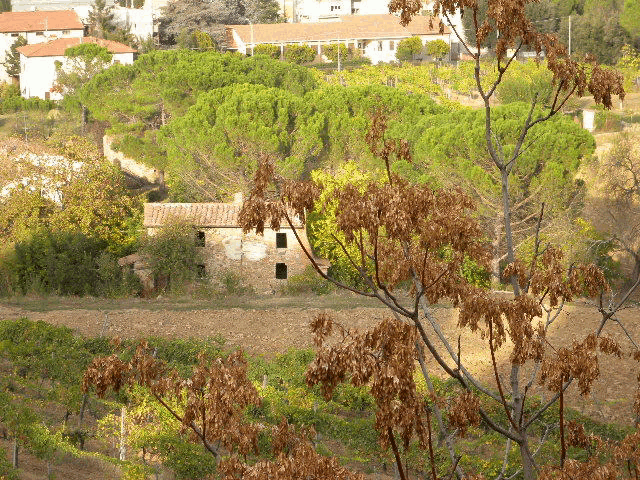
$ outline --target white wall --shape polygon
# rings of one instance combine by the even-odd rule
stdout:
[[[395,62],[396,60],[396,50],[400,39],[382,39],[380,40],[374,40],[368,41],[364,47],[364,56],[370,59],[372,64]]]
[[[17,39],[21,36],[27,39],[27,44],[36,44],[46,42],[58,38],[81,38],[83,35],[83,30],[51,30],[47,31],[43,31],[41,35],[36,32],[0,33],[0,63],[6,61],[6,53]],[[4,66],[0,65],[0,81],[9,82],[10,78],[7,74]]]
[[[139,9],[119,7],[120,6],[113,8],[114,17],[114,21],[123,28],[128,27],[129,32],[140,39],[145,39],[148,37],[153,35],[154,28],[153,19],[153,12],[151,8],[145,8]]]
[[[24,98],[39,97],[44,99],[54,83],[56,77],[55,66],[55,60],[61,61],[65,58],[63,56],[55,57],[27,57],[20,54],[21,64],[20,83],[21,93]],[[51,93],[50,99],[59,99],[62,97],[57,93]]]
[[[21,54],[21,68],[20,81],[21,95],[25,98],[37,97],[45,99],[48,92],[50,100],[58,100],[62,99],[62,94],[50,91],[55,83],[57,75],[55,68],[55,62],[60,61],[64,63],[67,57],[61,56],[37,57],[27,57]],[[133,53],[113,54],[112,63],[133,64]]]

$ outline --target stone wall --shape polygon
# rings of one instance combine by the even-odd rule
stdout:
[[[112,145],[114,139],[106,134],[103,138],[103,149],[105,158],[113,164],[118,166],[125,172],[135,177],[144,179],[150,183],[160,184],[164,184],[164,172],[144,165],[126,156],[121,152],[113,150]]]
[[[287,281],[289,277],[302,273],[310,263],[297,241],[293,232],[290,228],[283,228],[278,232],[265,227],[264,235],[258,235],[254,233],[243,234],[241,228],[200,228],[199,231],[203,232],[205,245],[203,248],[205,264],[205,272],[214,284],[221,284],[223,278],[226,273],[234,273],[240,276],[244,284],[252,287],[259,293],[270,293],[278,291]],[[309,244],[303,227],[295,230],[301,238],[306,248],[310,251]],[[277,239],[278,234],[286,236],[286,247],[277,247]],[[286,276],[282,278],[276,278],[276,269],[281,277],[286,270]],[[154,228],[149,228],[148,233],[152,236],[155,232]]]

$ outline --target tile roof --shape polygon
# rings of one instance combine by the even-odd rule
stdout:
[[[0,13],[0,32],[23,32],[53,30],[83,30],[84,26],[80,20],[76,12],[72,10],[59,10],[55,11],[38,11],[8,12]]]
[[[44,43],[25,45],[16,50],[27,57],[63,56],[67,48],[86,43],[94,43],[104,47],[111,53],[135,53],[136,50],[126,45],[113,41],[101,39],[94,37],[85,37],[79,38],[60,38]]]
[[[332,41],[352,39],[404,38],[416,35],[435,35],[440,34],[439,26],[440,22],[439,18],[427,16],[416,16],[407,27],[401,26],[399,17],[388,14],[378,14],[376,15],[350,15],[340,16],[338,20],[329,22],[297,23],[260,24],[248,25],[227,25],[227,39],[232,40],[231,30],[234,30],[245,44],[282,43],[321,41]],[[447,35],[451,31],[445,25],[443,33]],[[238,48],[234,41],[229,41],[231,48]]]
[[[173,220],[182,220],[192,224],[197,227],[222,228],[226,227],[239,228],[238,221],[238,215],[242,205],[235,203],[144,203],[144,228],[157,227],[161,227],[169,223]],[[295,226],[300,227],[303,225],[299,222],[295,222]]]

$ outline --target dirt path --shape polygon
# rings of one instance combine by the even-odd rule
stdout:
[[[272,355],[283,352],[290,348],[309,348],[313,346],[307,325],[317,313],[328,310],[317,307],[243,308],[214,309],[210,308],[166,307],[159,309],[152,304],[131,308],[78,308],[80,305],[45,311],[31,311],[16,305],[0,304],[0,319],[27,317],[33,320],[42,320],[52,324],[68,326],[84,336],[106,335],[133,338],[153,335],[169,337],[205,337],[222,336],[230,347],[240,347],[254,354]],[[600,365],[601,374],[590,397],[582,398],[572,388],[569,397],[569,404],[595,419],[628,424],[632,423],[632,404],[637,385],[636,379],[640,366],[627,356],[619,360],[601,356]],[[457,312],[449,308],[436,308],[435,312],[447,337],[455,342],[460,333],[462,357],[471,372],[486,383],[493,383],[493,373],[488,350],[480,336],[466,331],[461,332],[456,328]],[[565,345],[584,338],[585,334],[598,328],[599,314],[593,305],[583,302],[567,306],[550,330],[549,340],[555,346]],[[386,309],[362,307],[329,310],[337,320],[349,327],[363,329],[371,326],[390,315]],[[618,317],[634,338],[640,339],[640,307],[633,307],[622,311]],[[629,351],[631,346],[623,331],[616,323],[610,323],[603,331]],[[508,347],[497,352],[503,375],[508,375]],[[538,386],[532,392],[548,397]],[[434,363],[432,373],[439,374]]]

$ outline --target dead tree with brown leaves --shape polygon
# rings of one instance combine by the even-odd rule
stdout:
[[[364,334],[339,327],[339,343],[323,348],[307,374],[309,384],[321,383],[329,395],[339,382],[349,380],[357,385],[369,384],[377,404],[376,424],[382,445],[392,447],[402,479],[406,477],[394,438],[397,434],[406,446],[414,435],[425,448],[429,444],[430,428],[424,426],[432,411],[447,442],[453,469],[462,476],[454,443],[436,401],[428,404],[416,392],[411,376],[413,359],[418,361],[428,386],[430,382],[423,354],[426,350],[439,366],[460,384],[464,396],[449,412],[450,426],[460,431],[479,419],[506,439],[505,461],[499,479],[504,477],[511,444],[516,442],[520,451],[522,476],[527,480],[537,477],[536,455],[553,425],[546,429],[535,451],[531,445],[531,429],[547,410],[559,401],[563,409],[564,391],[576,380],[582,394],[588,394],[598,372],[598,352],[619,355],[620,347],[602,335],[603,329],[629,295],[606,308],[602,299],[607,287],[603,274],[595,266],[573,266],[566,272],[560,250],[542,244],[537,234],[533,254],[527,263],[516,258],[511,229],[509,182],[511,171],[528,144],[527,136],[532,127],[556,115],[572,95],[589,91],[597,101],[609,109],[613,94],[624,95],[619,74],[573,60],[566,55],[566,49],[551,35],[537,33],[525,14],[526,0],[497,0],[490,2],[486,21],[479,25],[477,3],[473,0],[435,0],[434,13],[446,16],[466,7],[476,22],[476,46],[463,44],[476,63],[475,78],[486,112],[485,133],[487,150],[502,178],[503,225],[509,265],[504,273],[514,292],[509,300],[468,284],[462,272],[465,261],[487,268],[490,254],[478,225],[473,221],[471,200],[459,191],[439,191],[411,184],[391,172],[394,159],[411,160],[408,143],[385,138],[385,116],[376,114],[367,138],[373,152],[383,160],[387,173],[386,184],[370,183],[364,188],[350,184],[335,192],[337,228],[345,240],[335,239],[366,287],[358,289],[340,282],[323,273],[309,251],[307,257],[319,274],[339,287],[381,301],[396,318]],[[507,70],[525,44],[545,54],[556,90],[550,105],[538,106],[535,97],[512,150],[505,151],[493,131],[490,101]],[[259,167],[251,194],[240,214],[243,229],[261,232],[268,221],[272,228],[293,224],[294,214],[303,220],[308,212],[324,208],[316,202],[323,185],[312,182],[293,182],[278,176],[267,160]],[[459,327],[479,332],[487,340],[495,381],[491,388],[481,384],[465,365],[463,353],[448,341],[430,306],[445,298],[460,309]],[[601,324],[582,341],[565,348],[552,347],[545,335],[566,302],[581,294],[600,298]],[[498,76],[488,89],[480,80],[480,61],[483,39],[499,30],[500,36],[495,49]],[[555,395],[537,410],[526,413],[527,394],[536,382],[546,385]],[[421,9],[420,1],[392,0],[390,10],[399,11],[405,24]],[[319,347],[332,331],[333,322],[323,316],[312,324]],[[511,343],[510,371],[504,379],[495,356],[509,339]],[[498,402],[504,413],[504,420],[491,417],[480,405],[486,401]],[[409,302],[396,293],[396,286],[407,280],[413,285]],[[565,468],[564,420],[561,414],[562,455],[560,471]]]
[[[363,480],[362,476],[340,466],[336,460],[317,454],[309,440],[310,432],[303,430],[298,431],[284,420],[280,425],[272,428],[249,421],[246,414],[247,407],[260,405],[260,396],[247,376],[247,362],[242,352],[238,351],[222,358],[208,358],[202,355],[190,378],[182,378],[162,361],[156,359],[147,343],[143,342],[137,348],[131,360],[125,363],[116,355],[94,359],[84,375],[83,388],[86,392],[93,387],[99,396],[103,396],[110,390],[117,391],[137,385],[142,387],[178,421],[183,432],[190,432],[192,441],[202,444],[206,450],[216,457],[219,471],[226,480],[242,479],[253,480],[298,480],[303,477],[319,480]],[[271,435],[274,460],[247,463],[248,454],[258,454],[258,435],[265,430]]]

